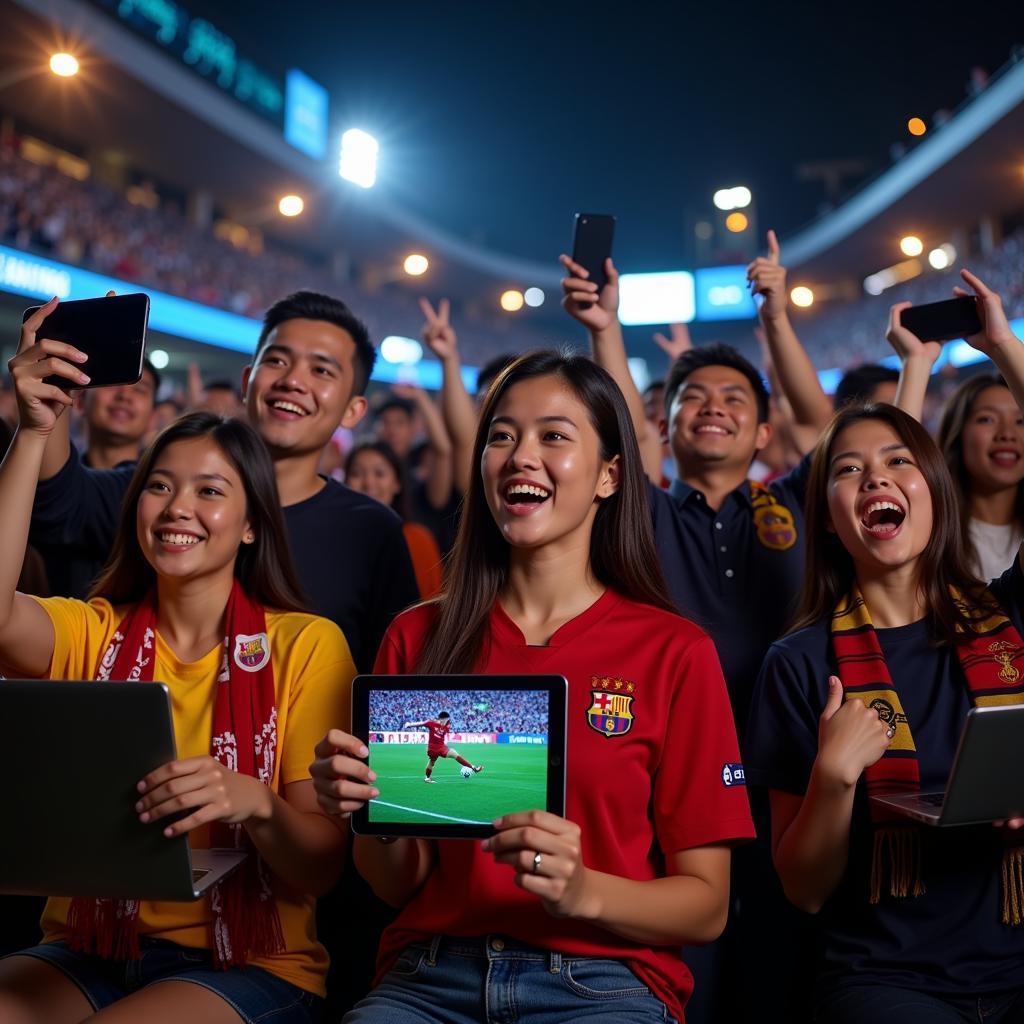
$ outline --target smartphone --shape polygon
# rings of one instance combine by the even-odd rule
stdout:
[[[135,384],[142,376],[150,301],[145,293],[129,294],[62,302],[46,317],[36,333],[36,338],[66,342],[86,353],[89,358],[80,368],[91,378],[87,388]],[[61,376],[52,375],[43,380],[67,390],[82,387]],[[23,322],[36,312],[41,306],[33,306],[24,311]]]
[[[922,341],[944,341],[963,338],[981,331],[982,325],[979,317],[975,298],[968,296],[927,304],[913,306],[903,310],[900,315],[901,325],[909,330]]]
[[[583,266],[589,273],[589,280],[597,284],[599,293],[607,282],[605,262],[611,255],[615,221],[615,216],[601,214],[577,213],[575,217],[575,223],[572,259]]]

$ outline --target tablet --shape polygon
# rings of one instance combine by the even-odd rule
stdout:
[[[493,834],[492,820],[507,813],[538,809],[564,815],[567,680],[555,675],[362,675],[353,682],[353,734],[366,743],[380,795],[351,817],[356,834],[458,838],[481,838]]]

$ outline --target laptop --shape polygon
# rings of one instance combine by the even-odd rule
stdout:
[[[558,675],[362,675],[353,680],[353,734],[365,742],[380,794],[352,815],[352,827],[356,834],[445,838],[482,838],[494,834],[493,819],[505,814],[536,809],[564,815],[567,681]],[[606,696],[594,709],[595,727],[609,732],[627,723],[631,698]]]
[[[143,825],[133,807],[138,799],[137,784],[147,773],[176,757],[169,693],[164,683],[69,681],[0,681],[0,719],[5,725],[0,751],[0,776],[5,782],[1,805],[5,839],[0,845],[0,893],[184,901],[195,900],[239,865],[247,853],[234,850],[191,850],[186,836],[164,837],[165,821]]]
[[[967,716],[945,791],[939,792],[871,796],[871,800],[929,825],[954,826],[985,823],[1024,815],[1024,775],[1021,771],[1021,752],[1024,748],[1024,705],[973,707]]]

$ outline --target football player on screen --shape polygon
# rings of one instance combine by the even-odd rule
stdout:
[[[408,722],[403,724],[403,730],[422,727],[428,729],[428,762],[425,769],[424,783],[437,783],[432,777],[434,765],[438,758],[453,758],[459,764],[475,773],[482,771],[483,765],[475,766],[460,756],[457,751],[447,746],[445,740],[451,729],[450,713],[443,711],[435,719],[418,722]]]

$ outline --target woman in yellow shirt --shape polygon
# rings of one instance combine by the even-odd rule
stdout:
[[[131,1021],[230,1024],[259,1020],[288,1024],[318,1019],[328,959],[315,937],[314,896],[333,887],[347,849],[346,833],[319,812],[308,769],[316,740],[332,722],[347,728],[349,686],[355,671],[347,643],[333,622],[302,613],[302,597],[291,563],[270,458],[254,430],[242,422],[196,412],[168,426],[144,454],[127,493],[114,550],[88,602],[31,598],[14,590],[26,546],[32,499],[48,435],[72,398],[43,379],[55,373],[77,387],[87,383],[85,355],[67,344],[34,338],[56,299],[42,307],[23,327],[20,351],[10,363],[21,416],[18,431],[0,471],[0,520],[5,527],[0,553],[0,662],[8,675],[32,678],[162,680],[170,689],[178,757],[137,782],[139,819],[171,837],[187,832],[194,847],[239,846],[250,849],[244,865],[196,903],[51,898],[43,916],[44,943],[0,961],[0,1019],[70,1024],[95,1017],[107,1024]],[[344,733],[347,754],[366,753],[358,742]]]

